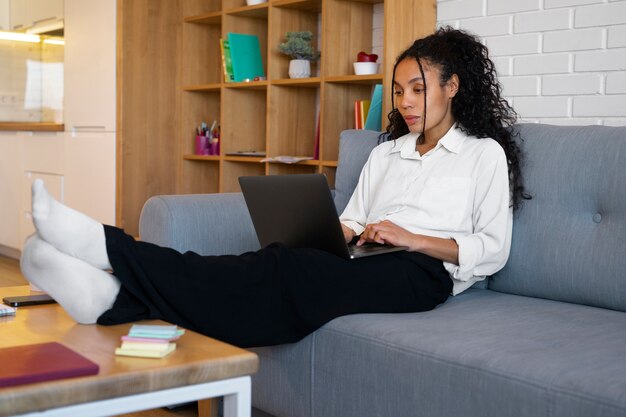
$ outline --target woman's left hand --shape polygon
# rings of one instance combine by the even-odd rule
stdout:
[[[407,246],[409,251],[415,250],[415,243],[417,236],[405,229],[388,220],[385,220],[379,223],[368,224],[357,242],[357,247],[367,242],[375,242],[381,244],[386,244],[396,246]]]

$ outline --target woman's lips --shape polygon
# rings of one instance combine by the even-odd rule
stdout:
[[[408,125],[410,126],[415,124],[418,122],[419,118],[418,116],[404,116],[404,119],[407,124]]]

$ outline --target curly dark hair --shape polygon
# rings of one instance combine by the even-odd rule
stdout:
[[[448,27],[442,27],[432,34],[424,38],[416,40],[414,44],[397,57],[393,70],[392,87],[395,79],[396,69],[399,63],[410,57],[417,61],[423,79],[422,61],[435,66],[441,71],[440,84],[444,86],[454,73],[459,77],[460,83],[459,89],[452,102],[452,113],[461,130],[467,134],[480,138],[492,138],[501,145],[507,158],[512,196],[512,205],[514,209],[519,208],[522,199],[531,199],[530,195],[525,192],[520,167],[523,156],[513,137],[512,126],[517,121],[517,115],[507,101],[501,97],[501,88],[496,76],[495,66],[489,57],[487,48],[479,41],[477,37],[466,32]],[[409,129],[399,111],[395,106],[392,88],[392,111],[388,114],[389,124],[382,136],[383,140],[396,139],[408,133]],[[425,84],[424,89],[424,111],[426,115],[426,93],[427,89]]]

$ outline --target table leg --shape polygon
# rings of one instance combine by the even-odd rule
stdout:
[[[251,417],[251,378],[249,377],[237,379],[236,388],[235,393],[224,396],[224,417]]]
[[[212,399],[200,400],[198,402],[198,417],[218,417],[218,405],[219,401],[216,397]]]

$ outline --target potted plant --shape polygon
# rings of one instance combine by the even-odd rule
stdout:
[[[299,32],[286,32],[286,41],[278,46],[279,50],[283,53],[292,57],[289,67],[289,74],[290,78],[306,78],[310,77],[310,62],[319,59],[320,55],[319,51],[314,50],[311,44],[313,37],[312,31],[303,31]]]

